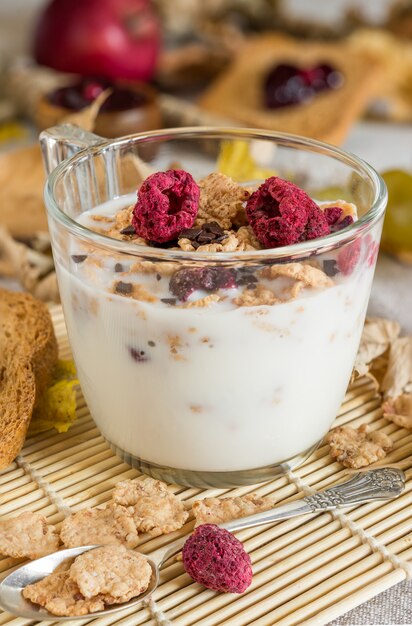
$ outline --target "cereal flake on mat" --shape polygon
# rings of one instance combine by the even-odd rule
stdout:
[[[247,221],[245,215],[243,204],[248,198],[250,194],[246,189],[234,181],[229,177],[220,173],[213,173],[199,181],[200,195],[199,208],[195,223],[195,226],[199,226],[206,222],[217,221],[223,229],[230,229],[232,225],[244,225]]]
[[[66,518],[63,522],[61,529],[61,539],[66,547],[70,548],[79,546],[97,544],[123,544],[130,548],[136,547],[138,540],[138,536],[135,523],[131,514],[126,508],[115,503],[110,503],[103,508],[88,509],[79,511]]]
[[[100,611],[104,609],[104,604],[103,599],[99,597],[95,597],[91,599],[85,599],[81,593],[77,584],[69,578],[69,572],[59,572],[50,574],[36,583],[26,586],[23,590],[23,597],[45,608],[54,615],[61,616],[81,616]]]
[[[261,497],[253,493],[238,497],[217,498],[213,497],[195,501],[193,504],[193,512],[196,520],[195,527],[204,524],[219,524],[267,510],[274,506],[274,500],[269,497]]]
[[[59,538],[53,525],[48,524],[47,519],[38,513],[26,511],[13,518],[4,519],[0,521],[0,554],[16,558],[23,558],[36,559],[42,556],[49,554],[58,550],[59,544]]]
[[[85,552],[77,557],[70,569],[70,577],[78,586],[82,595],[86,598],[101,597],[106,604],[116,604],[126,602],[144,592],[148,588],[152,575],[152,571],[146,557],[141,554],[127,550],[124,546],[110,545]]]
[[[403,428],[412,429],[412,394],[402,394],[396,398],[389,398],[383,405],[383,417],[393,422]]]
[[[367,466],[385,457],[387,453],[392,449],[392,441],[385,433],[377,431],[369,432],[367,424],[363,424],[357,429],[348,426],[338,427],[332,430],[328,435],[326,439],[330,446],[330,455],[346,467],[355,469]]]
[[[189,515],[185,510],[183,502],[167,489],[167,485],[160,481],[147,477],[143,480],[135,479],[123,481],[116,485],[113,495],[114,501],[126,507],[132,513],[137,529],[141,532],[147,532],[152,536],[156,536],[169,533],[182,527]]]

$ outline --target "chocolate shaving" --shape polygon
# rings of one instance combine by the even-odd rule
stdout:
[[[132,283],[128,283],[121,281],[120,281],[116,283],[115,287],[115,291],[120,294],[127,295],[131,294],[133,290],[133,285]]]
[[[198,249],[201,245],[205,245],[213,243],[219,243],[226,239],[228,236],[216,221],[204,223],[202,226],[186,229],[185,229],[179,234],[179,239],[187,239],[191,242],[194,249]]]
[[[120,229],[120,234],[125,235],[135,235],[136,233],[135,228],[131,224],[129,225],[121,230]]]
[[[84,262],[86,259],[88,255],[71,255],[72,259],[73,259],[74,263],[78,264]]]

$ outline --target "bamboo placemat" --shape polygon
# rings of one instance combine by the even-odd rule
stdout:
[[[356,426],[366,422],[390,435],[395,447],[385,460],[385,465],[395,465],[405,471],[408,481],[404,494],[395,501],[369,504],[346,509],[344,517],[326,513],[313,517],[303,516],[270,526],[246,530],[238,533],[252,559],[254,571],[253,583],[244,595],[218,594],[195,584],[184,571],[181,562],[173,562],[163,569],[161,584],[154,597],[154,603],[93,620],[88,618],[66,622],[67,626],[77,626],[93,622],[93,626],[129,626],[167,624],[175,626],[267,626],[322,625],[406,578],[412,569],[412,533],[411,514],[412,492],[412,433],[382,419],[379,399],[368,379],[360,379],[349,388],[336,423]],[[112,453],[93,423],[80,391],[78,401],[78,420],[66,434],[43,433],[27,440],[21,455],[8,469],[0,473],[0,515],[18,514],[24,510],[39,511],[57,526],[68,512],[104,503],[110,498],[113,487],[118,481],[140,475]],[[245,487],[229,490],[199,490],[173,485],[173,489],[189,507],[198,496],[240,495],[254,491],[261,495],[272,494],[280,503],[302,497],[302,489],[321,489],[343,480],[349,472],[332,460],[323,444],[302,466],[289,475],[255,487]],[[152,539],[143,535],[138,550],[149,552],[192,530],[192,518],[183,528],[169,535]],[[61,307],[55,306],[52,313],[62,358],[70,358],[70,352]],[[0,626],[27,626],[37,623],[0,612]],[[16,559],[4,558],[0,560],[0,572],[3,577],[18,563]],[[40,622],[49,625],[57,622]]]

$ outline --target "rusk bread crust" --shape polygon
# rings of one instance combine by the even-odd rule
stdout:
[[[54,369],[57,363],[58,349],[50,315],[45,305],[28,294],[0,289],[0,469],[7,467],[19,453],[23,445],[29,424],[34,411],[40,408],[44,393],[52,379]]]

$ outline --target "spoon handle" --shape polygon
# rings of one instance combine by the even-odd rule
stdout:
[[[401,495],[405,485],[405,476],[402,470],[394,468],[380,468],[355,474],[347,481],[335,486],[298,500],[281,505],[264,512],[231,521],[220,526],[230,531],[236,531],[287,519],[304,514],[314,514],[343,507],[351,506],[372,501],[391,499]]]
[[[372,501],[390,499],[395,498],[401,494],[405,486],[405,476],[402,470],[395,468],[379,468],[354,474],[350,479],[340,484],[306,497],[287,503],[257,514],[241,518],[219,525],[219,526],[232,532],[287,519],[304,514],[314,514],[342,507],[351,506]],[[169,558],[181,550],[187,538],[187,535],[149,555],[160,565]]]

